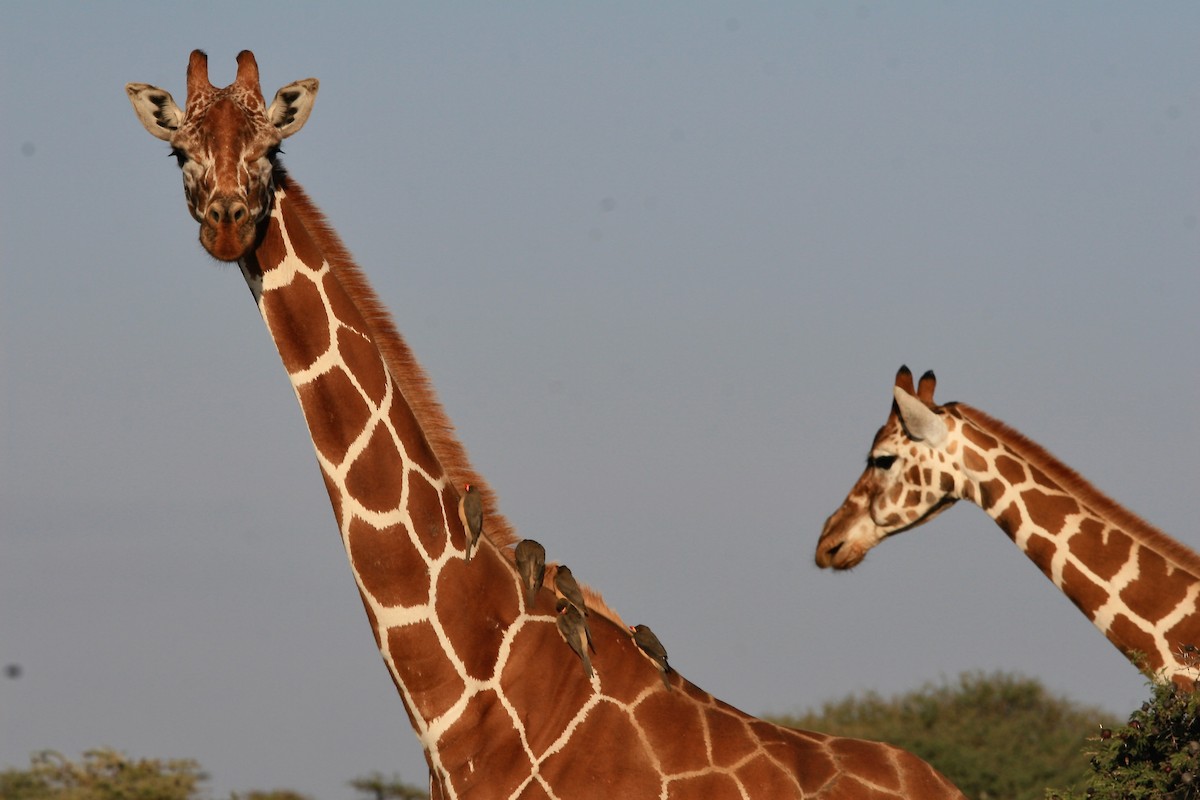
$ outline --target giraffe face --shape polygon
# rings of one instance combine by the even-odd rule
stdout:
[[[849,569],[860,563],[870,549],[887,537],[921,525],[948,508],[961,497],[962,482],[954,465],[953,451],[957,450],[952,433],[959,422],[950,415],[942,413],[897,386],[896,401],[886,423],[875,436],[864,471],[839,509],[827,519],[817,546],[816,561],[821,568]]]
[[[139,119],[151,134],[168,142],[182,172],[185,197],[189,212],[200,224],[200,242],[213,257],[223,261],[236,261],[245,255],[257,241],[259,224],[270,211],[276,155],[283,139],[298,131],[308,118],[319,83],[314,78],[296,82],[280,89],[269,107],[265,104],[253,55],[247,50],[238,55],[238,75],[232,84],[220,90],[207,81],[207,57],[199,50],[192,52],[187,78],[188,94],[185,108],[181,110],[167,91],[145,84],[130,84],[125,87]]]

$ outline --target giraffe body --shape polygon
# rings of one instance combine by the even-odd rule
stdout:
[[[208,84],[205,54],[196,51],[189,62],[187,111],[178,108],[167,92],[141,83],[126,88],[146,129],[174,146],[185,175],[185,197],[201,228],[201,242],[217,259],[238,260],[300,404],[351,567],[373,634],[429,763],[432,798],[453,798],[839,798],[961,798],[961,794],[930,766],[891,745],[786,729],[746,715],[681,679],[671,693],[600,599],[590,597],[592,634],[601,644],[595,677],[588,679],[560,636],[555,615],[521,603],[526,587],[514,566],[511,529],[494,508],[494,496],[470,466],[425,376],[330,226],[296,183],[274,161],[278,143],[306,120],[318,83],[311,79],[283,87],[270,107],[263,102],[253,55],[244,50],[234,84],[221,90]],[[467,564],[468,533],[458,514],[460,485],[477,486],[489,524]],[[247,243],[241,233],[249,217],[255,234]]]
[[[826,522],[816,549],[818,566],[846,569],[856,566],[883,538],[922,525],[961,499],[971,500],[989,514],[1017,545],[1127,657],[1141,659],[1146,670],[1192,690],[1197,675],[1193,647],[1200,644],[1200,556],[1116,504],[1034,442],[982,412],[961,403],[934,404],[934,374],[926,373],[914,390],[911,372],[902,367],[896,378],[892,410],[873,442],[865,470],[843,503]]]

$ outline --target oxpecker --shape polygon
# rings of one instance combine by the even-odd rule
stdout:
[[[649,627],[643,624],[629,627],[633,638],[638,647],[658,665],[662,675],[663,682],[667,689],[672,689],[666,675],[672,671],[668,663],[666,649]]]
[[[582,661],[585,673],[589,679],[593,676],[593,671],[584,638],[590,640],[590,636],[587,632],[587,624],[578,608],[561,598],[556,603],[556,624],[561,634],[571,648]]]
[[[515,551],[515,561],[517,569],[526,590],[526,607],[532,606],[537,594],[542,588],[545,570],[545,549],[539,542],[529,539],[524,539],[517,544]]]
[[[464,492],[460,498],[458,512],[467,537],[465,561],[470,561],[472,550],[481,535],[483,524],[483,507],[482,498],[476,487],[469,483],[464,486]]]

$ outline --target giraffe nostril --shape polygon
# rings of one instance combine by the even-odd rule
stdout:
[[[249,212],[247,205],[239,200],[216,199],[211,202],[205,217],[209,223],[215,225],[223,223],[240,223],[247,219]]]

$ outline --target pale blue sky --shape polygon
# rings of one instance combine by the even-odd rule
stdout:
[[[471,454],[521,533],[538,539],[631,621],[652,623],[686,677],[750,713],[793,712],[854,691],[900,692],[971,669],[1020,671],[1077,700],[1124,714],[1147,695],[1140,677],[977,508],[965,505],[879,549],[852,575],[820,573],[811,562],[819,527],[856,479],[900,363],[939,372],[939,399],[971,402],[1035,438],[1131,509],[1193,547],[1200,374],[1200,7],[1193,3],[772,3],[320,5],[23,3],[7,6],[0,44],[0,663],[21,662],[23,678],[0,681],[0,765],[25,765],[31,751],[111,745],[139,756],[195,757],[212,773],[215,792],[287,785],[325,800],[351,796],[344,781],[375,769],[422,782],[425,765],[362,614],[295,401],[240,275],[203,254],[166,146],[145,134],[124,98],[126,81],[157,83],[182,101],[188,51],[206,48],[214,84],[232,81],[239,49],[256,51],[266,92],[310,75],[322,80],[312,119],[285,147],[284,162],[339,229],[426,367]]]

